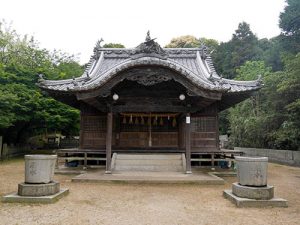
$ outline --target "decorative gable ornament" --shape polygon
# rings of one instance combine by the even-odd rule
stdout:
[[[147,34],[145,41],[136,47],[131,53],[131,58],[133,59],[150,56],[157,57],[162,59],[166,59],[168,55],[166,51],[156,42],[154,40],[157,38],[151,39],[150,35],[150,31],[148,31]]]

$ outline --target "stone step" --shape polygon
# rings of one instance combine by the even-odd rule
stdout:
[[[174,159],[170,160],[162,159],[146,159],[140,160],[134,159],[116,159],[116,164],[119,165],[134,165],[138,166],[149,165],[156,165],[177,166],[181,166],[182,164],[182,160]]]
[[[113,170],[118,171],[150,171],[155,172],[166,171],[183,172],[183,167],[181,166],[169,166],[159,165],[161,166],[149,165],[142,166],[134,165],[116,165],[115,169]]]
[[[182,155],[180,154],[117,154],[117,159],[137,159],[141,160],[146,159],[146,160],[153,159],[180,159],[180,160],[182,159]]]
[[[112,161],[112,166],[113,170],[118,171],[151,171],[155,172],[160,171],[166,171],[183,172],[184,170],[182,154],[117,154],[115,152]]]

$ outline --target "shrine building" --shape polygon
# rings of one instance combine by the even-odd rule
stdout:
[[[82,152],[86,151],[99,152],[103,153],[106,163],[106,170],[108,174],[112,169],[112,158],[114,153],[119,154],[133,153],[138,154],[182,154],[185,159],[185,172],[191,172],[191,155],[217,153],[221,151],[219,147],[219,136],[218,113],[248,98],[262,86],[260,79],[252,81],[240,81],[225,79],[218,75],[215,69],[210,55],[204,45],[199,48],[162,48],[148,33],[146,40],[135,48],[101,48],[101,42],[97,43],[92,56],[84,72],[80,77],[64,80],[47,80],[40,78],[38,86],[55,99],[80,110],[80,145],[78,151]]]

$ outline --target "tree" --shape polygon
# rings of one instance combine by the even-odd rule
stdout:
[[[186,36],[182,36],[175,38],[173,38],[170,43],[165,46],[167,48],[195,48],[200,47],[200,41],[195,37],[191,35],[184,35]]]
[[[283,72],[279,73],[280,77],[276,90],[280,99],[282,109],[282,122],[280,125],[279,129],[275,130],[271,135],[274,140],[274,145],[279,148],[300,149],[300,85],[300,81],[299,77],[300,71],[300,52],[295,56],[289,56],[284,59],[285,67]]]
[[[208,46],[209,51],[211,52],[215,52],[217,49],[219,45],[218,41],[217,41],[214,39],[210,39],[202,37],[200,38],[199,39],[200,43],[203,43],[207,48]]]
[[[284,52],[283,46],[281,44],[281,39],[278,35],[277,37],[272,38],[269,40],[265,38],[258,41],[259,47],[263,52],[262,57],[262,58],[265,62],[267,66],[271,66],[273,71],[278,71],[283,70],[283,63],[281,59],[282,55],[282,52]]]
[[[257,38],[250,29],[250,25],[245,22],[243,22],[238,25],[238,28],[233,35],[231,40],[226,43],[221,43],[214,58],[215,60],[217,71],[223,75],[228,78],[234,78],[236,75],[236,70],[247,61],[256,60],[260,60],[262,57],[262,51],[259,47]]]
[[[182,36],[175,38],[173,38],[170,43],[165,46],[167,48],[199,48],[203,44],[211,51],[215,51],[218,46],[218,41],[214,40],[215,39],[210,39],[202,37],[198,39],[195,37],[191,35],[184,35],[186,36]]]
[[[281,36],[284,47],[290,52],[294,53],[294,54],[299,52],[300,50],[300,1],[298,0],[286,0],[287,5],[284,9],[284,13],[283,11],[280,15],[279,27],[282,29],[282,34]]]
[[[126,47],[122,44],[118,43],[107,43],[109,44],[105,44],[104,43],[103,48],[124,48]]]
[[[42,94],[36,84],[39,73],[43,73],[48,78],[56,78],[63,79],[82,74],[83,69],[75,60],[74,56],[55,51],[51,53],[44,49],[40,49],[34,39],[19,35],[12,29],[1,24],[0,29],[0,135],[4,136],[5,141],[14,143],[23,141],[30,135],[41,133],[48,129],[48,131],[61,131],[65,134],[76,134],[79,130],[79,111],[68,106],[62,104]]]
[[[264,66],[263,61],[253,62],[246,62],[238,71],[238,78],[243,79],[253,79],[257,73],[263,75],[265,85],[258,94],[230,109],[229,110],[229,118],[231,135],[231,139],[235,145],[247,147],[262,147],[284,149],[291,149],[298,150],[300,145],[300,87],[300,81],[299,77],[300,71],[300,54],[293,56],[284,57],[284,71],[272,72],[270,68]]]
[[[284,9],[284,13],[283,11],[280,15],[279,27],[283,30],[283,34],[287,36],[292,36],[296,35],[299,36],[300,34],[300,2],[297,0],[286,0],[287,4],[287,5]]]
[[[230,138],[233,144],[237,146],[256,147],[264,147],[265,139],[266,139],[265,134],[263,131],[265,121],[265,117],[260,115],[262,115],[261,105],[264,101],[264,95],[260,92],[255,95],[241,103],[229,109],[228,112],[229,112],[228,117],[230,125],[230,132],[231,134]],[[237,78],[241,80],[252,80],[256,79],[259,74],[265,77],[271,72],[271,68],[266,67],[263,61],[248,61],[237,70]]]

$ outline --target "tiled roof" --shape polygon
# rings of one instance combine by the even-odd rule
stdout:
[[[96,47],[85,71],[80,77],[66,80],[56,80],[58,81],[40,79],[38,84],[42,89],[60,92],[72,92],[85,91],[97,88],[99,88],[120,72],[120,71],[137,66],[161,66],[167,68],[169,68],[188,79],[197,87],[213,91],[222,92],[246,92],[256,90],[261,87],[261,83],[259,79],[254,81],[238,81],[221,78],[216,72],[209,54],[207,54],[205,47],[197,48],[179,48],[175,49],[170,48],[160,49],[158,50],[163,51],[163,56],[158,53],[140,54],[137,49],[139,46],[137,48],[129,49],[113,49]]]

